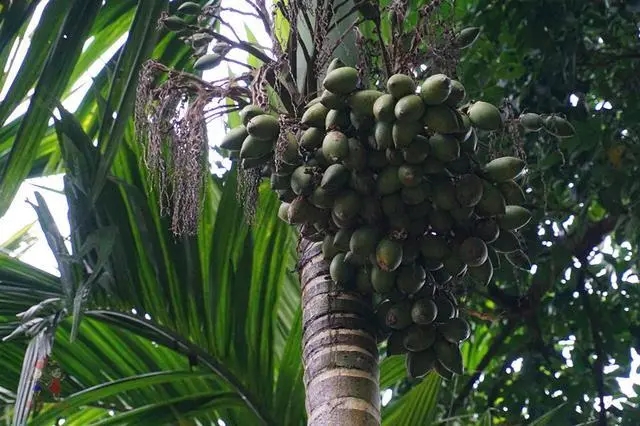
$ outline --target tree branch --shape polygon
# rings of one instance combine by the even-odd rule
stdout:
[[[589,255],[592,249],[600,244],[609,233],[613,231],[619,219],[619,216],[610,216],[591,225],[583,232],[575,232],[556,242],[548,252],[542,256],[546,260],[544,266],[549,269],[549,273],[538,272],[534,277],[532,284],[525,295],[520,296],[509,294],[492,283],[488,285],[487,292],[482,292],[483,296],[489,298],[505,311],[506,316],[522,316],[522,310],[530,311],[535,310],[546,293],[557,279],[560,274],[564,272],[572,257],[582,259]]]
[[[549,251],[548,261],[549,274],[544,274],[538,273],[533,277],[532,284],[527,293],[524,297],[527,298],[532,306],[537,306],[542,298],[551,287],[559,275],[563,273],[572,257],[580,259],[586,258],[594,247],[598,246],[610,232],[614,230],[620,216],[608,216],[600,221],[590,225],[584,232],[577,232],[568,236],[563,240],[558,241]]]
[[[271,26],[271,22],[268,11],[266,8],[264,1],[256,0],[256,3],[250,0],[246,0],[253,8],[256,12],[256,14],[260,19],[267,34],[272,34]],[[273,40],[274,42],[277,40]]]
[[[223,11],[227,11],[241,15],[246,16],[253,17],[258,19],[262,19],[261,16],[256,13],[243,11],[230,7],[221,7],[220,9],[221,13]]]

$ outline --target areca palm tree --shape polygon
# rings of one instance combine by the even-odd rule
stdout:
[[[285,424],[380,423],[380,390],[394,388],[393,402],[381,410],[384,424],[430,424],[436,416],[446,417],[461,400],[437,401],[442,386],[437,374],[418,382],[406,380],[404,361],[398,357],[384,357],[379,364],[375,338],[366,321],[367,309],[347,292],[332,298],[333,285],[316,246],[303,241],[298,246],[295,233],[276,218],[277,200],[264,184],[258,188],[258,210],[250,227],[236,195],[241,171],[234,167],[220,178],[207,173],[202,181],[203,195],[196,235],[177,238],[172,234],[173,220],[159,213],[164,194],[153,185],[156,171],[147,169],[145,149],[136,135],[133,117],[138,77],[147,58],[166,71],[165,76],[193,70],[193,52],[178,35],[157,25],[166,10],[173,14],[180,5],[169,1],[11,1],[1,6],[0,59],[4,71],[0,79],[8,88],[0,110],[3,126],[0,132],[0,214],[7,210],[23,178],[64,172],[72,234],[61,236],[41,196],[33,204],[59,266],[60,276],[50,275],[3,254],[0,258],[0,335],[11,338],[0,345],[0,400],[16,424],[48,424],[63,419],[70,424]],[[317,21],[307,23],[308,13],[287,24],[276,2],[274,45],[284,51],[294,79],[265,65],[269,87],[294,85],[300,97],[311,96],[322,74],[302,45],[317,47],[316,57],[326,54],[314,42],[324,38],[346,62],[358,47],[363,53],[378,36],[370,22],[355,36],[349,30],[362,20],[362,2],[303,2]],[[499,342],[521,340],[515,321],[509,321],[495,338],[489,326],[479,326],[464,351],[466,365],[476,371],[461,391],[467,396]],[[260,65],[283,64],[252,38],[251,31],[236,47],[248,53],[246,63],[253,74]],[[47,379],[35,387],[34,374],[43,358],[57,362],[64,374],[60,393],[46,389]],[[78,90],[78,83],[91,64],[98,68],[80,105],[70,113],[60,104]],[[23,38],[31,18],[42,10],[27,49]],[[420,2],[404,12],[407,24],[418,20],[418,9],[430,2]],[[221,39],[222,21],[213,19],[210,37]],[[309,30],[336,22],[324,37]],[[285,108],[292,106],[284,91],[275,90]],[[614,226],[607,219],[598,225],[606,235]],[[229,128],[238,123],[237,112],[226,115]],[[6,121],[17,108],[27,105],[25,113]],[[264,18],[264,8],[259,1],[253,13]],[[199,5],[220,6],[219,2],[199,1]],[[480,420],[491,422],[491,410]],[[346,17],[329,16],[338,9]],[[27,51],[23,61],[15,51]],[[400,8],[405,2],[389,2]],[[199,85],[208,83],[196,75]],[[50,380],[51,368],[43,372]],[[363,354],[357,361],[350,354]]]
[[[236,199],[236,171],[230,171],[221,179],[211,175],[204,179],[204,200],[196,236],[176,239],[170,230],[170,220],[159,214],[160,195],[154,191],[143,161],[143,147],[136,139],[131,116],[138,74],[145,58],[152,57],[167,66],[182,69],[191,62],[191,52],[174,34],[157,28],[162,11],[175,8],[167,2],[106,1],[50,2],[16,2],[2,7],[2,59],[11,71],[17,71],[0,110],[3,121],[23,102],[29,102],[28,110],[2,127],[2,212],[6,211],[23,178],[63,171],[72,232],[68,239],[60,234],[42,197],[33,204],[61,274],[55,277],[3,254],[0,269],[2,336],[10,338],[1,345],[0,364],[7,367],[1,378],[2,400],[17,424],[47,424],[60,418],[71,424],[164,423],[199,421],[213,425],[221,419],[227,424],[303,424],[305,420],[302,356],[302,317],[293,232],[274,215],[277,199],[264,188],[260,188],[260,209],[251,227],[246,224],[240,203]],[[60,394],[48,392],[45,379],[35,390],[34,372],[43,358],[57,362],[64,373]],[[77,91],[77,82],[90,65],[106,62],[89,84],[89,90],[72,115],[59,103]],[[402,363],[392,359],[382,371],[381,384],[389,387],[404,377]],[[10,51],[24,41],[27,25],[39,12],[23,62]],[[438,382],[426,382],[433,391]],[[22,323],[14,317],[23,311]]]

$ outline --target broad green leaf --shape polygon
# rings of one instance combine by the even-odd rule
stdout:
[[[95,255],[95,263],[92,267],[91,273],[76,288],[73,301],[72,322],[72,326],[70,338],[72,342],[76,339],[84,308],[88,302],[92,289],[96,282],[102,279],[110,279],[105,273],[105,267],[112,253],[115,243],[115,236],[117,233],[117,228],[113,226],[107,226],[99,228],[90,234],[76,253],[74,253],[74,257],[81,258]]]
[[[257,39],[251,30],[249,26],[245,23],[244,27],[248,42],[255,44],[258,49],[257,45],[259,44]],[[247,64],[257,69],[263,63],[260,59],[255,57],[254,55],[248,54]]]
[[[279,8],[276,8],[274,19],[274,32],[275,36],[279,43],[282,50],[286,51],[288,42],[291,35],[291,31],[290,24],[288,20]],[[274,3],[277,3],[277,0],[274,0]]]
[[[58,31],[53,43],[53,47],[49,50],[46,64],[39,79],[27,112],[20,122],[20,126],[15,139],[8,162],[2,171],[2,175],[0,179],[0,215],[5,213],[12,201],[22,181],[29,173],[41,139],[48,127],[47,123],[52,113],[55,104],[65,89],[70,75],[83,46],[84,41],[101,6],[101,1],[95,0],[77,0],[71,7],[66,3],[67,8],[64,26]],[[69,16],[83,16],[83,20],[71,19],[66,19]]]
[[[29,41],[22,39],[21,44],[29,43],[29,47],[23,58],[14,57],[12,62],[19,61],[19,68],[17,74],[0,106],[0,123],[5,123],[8,117],[25,98],[28,92],[44,74],[42,74],[51,53],[51,40],[55,40],[61,37],[66,18],[71,11],[69,1],[61,0],[52,0],[44,8],[39,21]],[[3,25],[2,32],[15,30],[15,25],[27,25],[27,21],[21,21],[18,17],[21,14],[16,14],[10,18],[17,18],[19,19],[9,21],[2,20],[9,25]],[[6,39],[4,34],[0,42],[0,47],[13,38],[8,33]],[[33,10],[38,2],[34,1],[29,9]],[[33,18],[31,14],[24,14],[22,18]],[[14,2],[17,4],[25,2]]]
[[[72,258],[65,244],[64,239],[59,230],[44,199],[38,191],[35,194],[37,204],[34,206],[44,233],[48,244],[56,259],[61,276],[62,289],[65,296],[67,306],[72,306],[74,295],[74,289],[78,275]]]
[[[55,292],[60,290],[59,285],[59,279],[52,275],[28,264],[4,254],[0,254],[0,283],[7,282],[25,288],[30,288],[35,291]]]
[[[139,0],[136,14],[129,32],[127,44],[119,57],[107,102],[108,106],[113,109],[120,119],[112,120],[107,115],[103,117],[101,130],[98,139],[98,146],[105,153],[98,166],[97,177],[92,191],[94,203],[105,182],[107,174],[110,169],[125,130],[127,119],[133,110],[139,70],[144,60],[148,58],[154,47],[157,39],[156,25],[161,13],[167,6],[167,0],[150,2]]]
[[[13,2],[3,3],[0,13],[0,20],[3,24],[0,30],[0,51],[8,50],[10,42],[14,40],[14,37],[21,27],[25,25],[32,15],[37,5],[36,1],[28,2]]]
[[[226,366],[217,358],[208,354],[188,341],[163,327],[150,321],[143,321],[129,314],[106,311],[87,311],[86,315],[92,318],[98,319],[112,325],[126,328],[150,339],[169,348],[175,347],[189,355],[197,357],[198,361],[202,363],[224,381],[237,394],[238,394],[248,407],[250,407],[259,418],[265,418],[262,406],[249,392],[238,378],[232,374]]]
[[[435,419],[439,392],[442,378],[436,373],[432,371],[407,393],[390,405],[383,419],[383,425],[403,426],[426,425],[432,424]]]
[[[75,70],[71,77],[72,82],[77,81],[91,67],[101,63],[106,64],[110,58],[105,56],[106,52],[111,49],[115,42],[126,35],[130,27],[136,11],[136,0],[120,0],[116,2],[108,2],[99,13],[92,29],[92,38],[90,44],[85,48],[77,62]],[[113,53],[118,55],[118,50]]]
[[[34,237],[30,235],[30,233],[35,222],[27,224],[21,228],[17,230],[14,234],[10,236],[4,241],[0,242],[0,251],[4,252],[9,254],[21,248],[22,244],[27,243],[30,247],[33,243],[33,239]]]
[[[243,401],[237,395],[227,392],[223,393],[219,392],[204,392],[199,394],[189,395],[184,395],[159,401],[153,404],[146,405],[95,423],[95,425],[120,425],[124,422],[131,422],[138,424],[149,419],[153,419],[161,424],[165,424],[172,421],[176,418],[176,413],[181,413],[180,417],[188,418],[200,412],[209,412],[219,407],[243,407]]]
[[[302,381],[303,372],[302,357],[302,311],[300,307],[292,323],[292,328],[287,341],[281,361],[281,365],[277,377],[277,383],[274,394],[275,401],[273,407],[275,413],[279,413],[278,418],[282,419],[282,424],[295,424],[305,418],[304,408],[304,389]]]
[[[212,374],[207,372],[175,371],[158,371],[126,377],[109,382],[90,387],[65,398],[64,405],[60,405],[50,408],[40,415],[34,420],[33,425],[40,424],[46,425],[58,418],[73,410],[96,401],[101,401],[125,392],[146,387],[175,382],[180,382],[196,378],[205,378]]]
[[[407,377],[407,373],[404,356],[390,356],[383,359],[380,366],[380,386],[381,390],[391,387]]]

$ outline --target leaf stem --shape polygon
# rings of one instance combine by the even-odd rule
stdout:
[[[184,354],[197,360],[219,376],[235,391],[248,407],[260,420],[262,425],[274,426],[278,423],[271,420],[264,409],[250,392],[233,373],[226,368],[219,360],[208,354],[205,350],[162,326],[151,321],[141,319],[127,313],[105,310],[90,310],[85,313],[86,316],[91,317],[101,322],[126,328],[142,337],[149,338],[151,334],[156,342],[179,353]]]
[[[261,60],[266,63],[272,62],[271,58],[248,42],[242,41],[235,42],[227,37],[222,35],[217,32],[207,28],[202,28],[195,26],[190,27],[195,31],[203,31],[210,35],[218,41],[226,43],[231,46],[242,50],[253,55],[257,58]]]

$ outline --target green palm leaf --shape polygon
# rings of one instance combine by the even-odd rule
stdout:
[[[432,371],[418,384],[412,388],[409,392],[400,399],[389,406],[383,420],[383,425],[404,425],[408,426],[419,425],[428,425],[433,423],[436,417],[437,411],[438,394],[441,384],[441,378],[436,372]]]
[[[0,214],[4,214],[8,208],[22,181],[27,175],[37,151],[40,140],[48,127],[47,123],[52,113],[56,101],[63,93],[67,85],[71,73],[95,18],[101,7],[101,1],[96,0],[86,1],[75,1],[71,7],[66,1],[65,13],[62,17],[64,24],[57,32],[53,48],[47,49],[48,54],[45,66],[35,87],[35,91],[26,114],[22,120],[14,142],[8,162],[2,172],[0,183]],[[82,16],[83,20],[67,19],[69,17]]]

